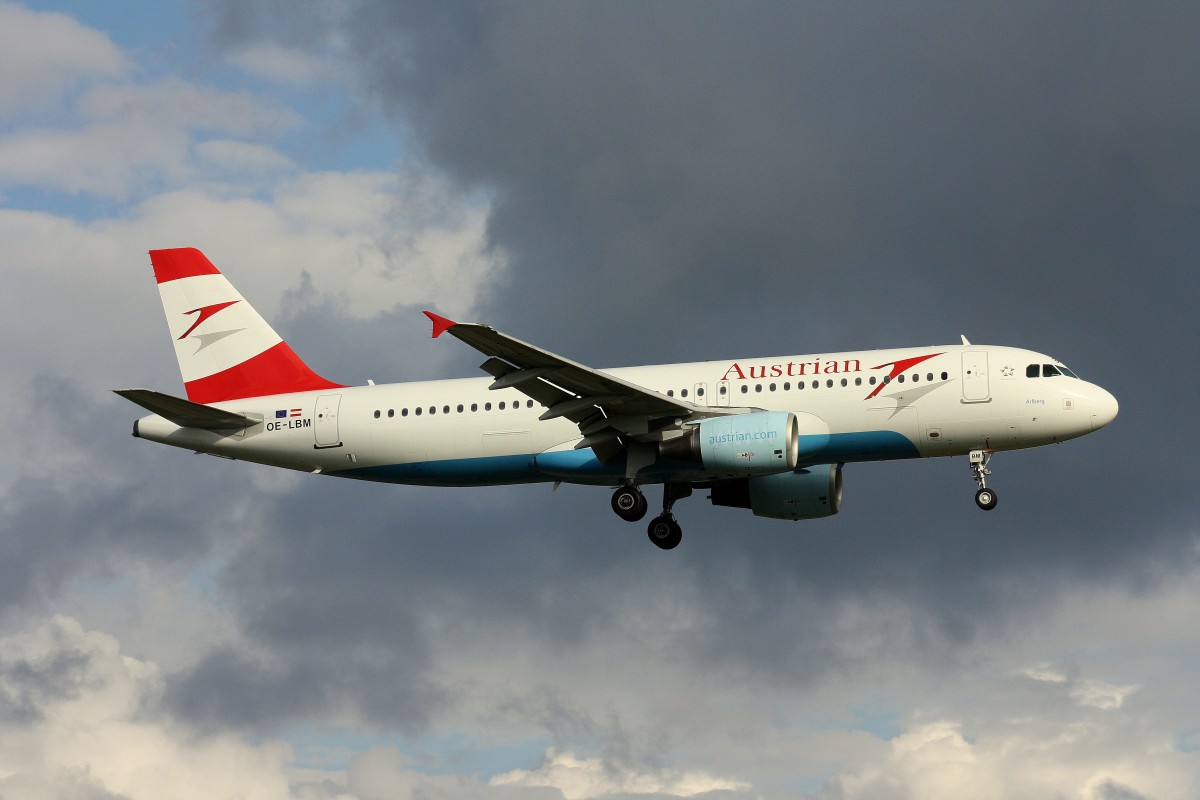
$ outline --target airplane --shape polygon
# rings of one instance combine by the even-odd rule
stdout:
[[[1025,349],[969,343],[912,348],[726,360],[596,370],[481,324],[458,323],[427,310],[434,339],[446,333],[483,354],[486,377],[358,386],[335,384],[312,371],[201,251],[189,247],[149,252],[185,388],[186,399],[142,388],[114,391],[152,413],[134,421],[133,436],[202,453],[324,475],[390,483],[456,487],[544,482],[610,486],[612,510],[626,522],[644,519],[649,503],[641,487],[663,485],[663,510],[647,525],[648,538],[661,549],[675,548],[683,537],[672,507],[696,489],[706,489],[713,505],[747,509],[758,516],[792,521],[828,517],[840,511],[845,463],[966,455],[977,489],[974,500],[983,511],[995,509],[998,494],[986,482],[993,453],[1062,442],[1096,431],[1116,418],[1119,403],[1107,390],[1083,380],[1055,358]]]

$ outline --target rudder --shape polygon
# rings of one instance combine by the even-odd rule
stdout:
[[[343,387],[325,379],[313,372],[217,269],[202,252],[192,247],[149,251],[188,400],[205,404],[226,400]]]

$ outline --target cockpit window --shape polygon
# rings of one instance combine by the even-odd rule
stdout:
[[[1079,379],[1076,374],[1064,366],[1051,364],[1029,364],[1026,370],[1026,376],[1030,378],[1060,376],[1065,376]]]

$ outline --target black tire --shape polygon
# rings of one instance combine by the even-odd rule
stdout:
[[[679,545],[682,539],[682,528],[671,515],[662,515],[653,519],[647,529],[649,539],[658,547],[665,550],[673,549]]]
[[[993,489],[982,488],[977,491],[975,497],[975,501],[980,509],[987,511],[994,509],[997,503],[997,496]]]
[[[641,520],[647,512],[648,502],[645,497],[636,486],[622,486],[615,491],[612,497],[611,504],[613,511],[624,520],[634,522]]]

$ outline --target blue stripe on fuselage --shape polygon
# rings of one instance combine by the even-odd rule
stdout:
[[[614,485],[621,482],[625,475],[625,460],[623,456],[606,463],[599,462],[591,448],[522,455],[494,456],[419,462],[349,469],[328,473],[343,477],[384,482],[420,485],[469,486],[513,484],[560,480],[572,482]],[[919,456],[916,446],[902,434],[892,431],[870,431],[800,437],[800,467],[829,463],[915,458]],[[642,481],[687,480],[688,472],[697,472],[696,467],[680,462],[667,462],[643,469],[638,475]]]

